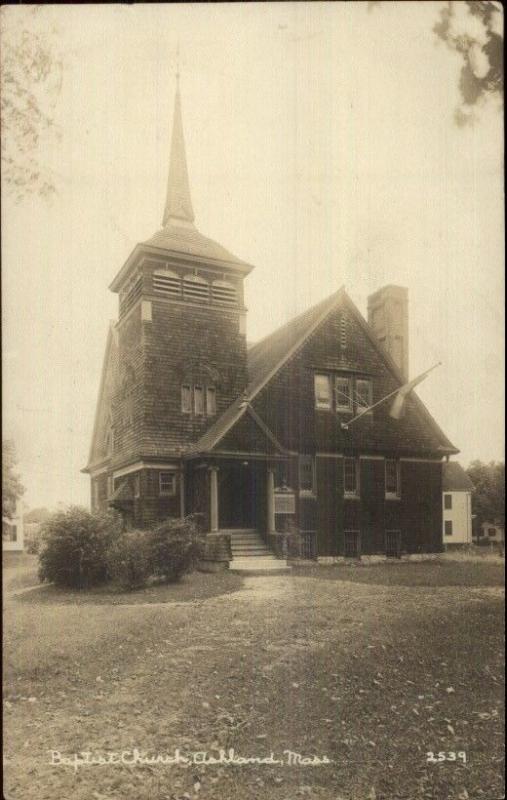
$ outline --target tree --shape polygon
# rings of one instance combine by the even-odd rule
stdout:
[[[20,478],[15,469],[17,462],[14,442],[11,440],[3,440],[2,445],[2,516],[10,520],[15,516],[17,502],[24,493],[25,489],[21,482]]]
[[[475,489],[472,496],[472,503],[473,511],[476,516],[476,523],[479,527],[484,521],[505,525],[505,463],[493,461],[487,464],[475,459],[469,466],[466,471],[474,485]]]
[[[461,105],[456,109],[455,118],[459,126],[474,121],[474,106],[492,96],[503,101],[503,12],[501,4],[493,0],[456,2],[450,0],[440,12],[439,19],[433,29],[435,33],[449,48],[462,55],[462,64],[459,81],[459,87],[462,99]]]
[[[474,110],[480,103],[492,99],[503,102],[503,6],[494,0],[448,0],[440,10],[438,19],[433,28],[433,32],[453,51],[459,53],[462,59],[459,81],[459,86],[462,102],[455,111],[455,122],[461,126],[475,122]],[[370,0],[368,4],[369,11],[382,4],[380,0]]]
[[[58,54],[56,29],[50,26],[50,17],[45,11],[41,13],[42,6],[3,6],[0,11],[0,25],[2,43],[0,67],[0,107],[2,128],[1,149],[3,188],[18,201],[32,192],[46,197],[55,191],[55,177],[52,171],[42,163],[41,145],[44,140],[59,138],[59,129],[55,122],[55,107],[61,90],[63,66]]]

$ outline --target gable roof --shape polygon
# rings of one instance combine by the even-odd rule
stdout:
[[[457,462],[450,461],[443,464],[443,483],[442,487],[444,492],[457,491],[462,491],[469,492],[474,490],[474,485],[462,466]]]
[[[102,369],[94,422],[92,438],[87,466],[81,472],[87,472],[96,464],[104,460],[107,455],[104,451],[105,438],[111,399],[116,386],[118,370],[118,347],[115,322],[110,321]]]
[[[268,336],[251,346],[247,353],[248,361],[249,382],[242,397],[238,398],[224,413],[203,435],[199,440],[188,448],[187,454],[196,454],[211,450],[249,408],[250,403],[270,379],[303,344],[310,335],[339,303],[344,293],[343,287],[330,296],[291,320]]]
[[[187,450],[188,455],[206,452],[215,447],[220,440],[236,423],[250,406],[249,405],[269,381],[304,344],[311,335],[335,309],[342,305],[354,316],[374,348],[378,352],[400,387],[406,382],[398,367],[382,345],[378,341],[370,327],[348,295],[343,286],[339,290],[296,317],[248,349],[248,359],[249,381],[243,396],[237,399],[194,445]],[[445,435],[417,395],[412,390],[411,395],[418,411],[441,443],[438,449],[445,453],[455,453],[459,452]]]

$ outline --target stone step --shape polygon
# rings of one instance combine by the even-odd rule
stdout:
[[[240,543],[231,542],[232,549],[247,550],[253,549],[255,550],[260,549],[269,550],[269,549],[262,540],[258,542]]]
[[[229,567],[230,571],[247,574],[282,573],[290,571],[291,567],[287,565],[285,561],[274,558],[270,559],[264,558],[251,558],[233,559],[230,563]]]
[[[239,552],[232,552],[233,559],[242,559],[240,560],[249,559],[257,559],[257,560],[261,558],[269,560],[275,559],[274,555],[268,551],[259,552],[253,553]]]

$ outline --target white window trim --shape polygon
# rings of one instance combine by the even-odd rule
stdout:
[[[206,415],[205,400],[205,387],[201,384],[197,384],[193,386],[193,410],[194,416],[198,416],[200,417]],[[201,394],[202,404],[202,410],[197,412],[197,403],[196,405],[197,391],[195,390],[200,390]]]
[[[329,374],[316,372],[314,374],[314,390],[315,408],[318,410],[322,410],[333,411],[333,390],[331,377]],[[317,378],[323,378],[327,380],[329,397],[328,403],[326,404],[319,403],[316,385],[317,383]]]
[[[205,388],[205,408],[206,416],[216,416],[217,412],[217,394],[215,386],[208,386],[208,384]],[[210,394],[214,397],[214,407],[211,412],[209,408],[209,403],[208,401]]]
[[[176,496],[176,480],[177,476],[175,471],[164,471],[159,471],[159,496],[169,496],[173,497]],[[169,491],[162,489],[162,475],[172,475],[172,489]]]

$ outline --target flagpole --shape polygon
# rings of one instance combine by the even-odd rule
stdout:
[[[341,422],[341,429],[347,430],[350,426],[352,424],[363,416],[368,413],[391,397],[399,393],[403,388],[403,386],[397,388],[384,397],[376,403],[362,411],[362,412],[353,418],[350,422],[346,423]],[[442,362],[438,362],[419,376],[418,377],[422,378],[429,374],[432,370],[441,365]],[[404,386],[411,383],[409,380]]]

